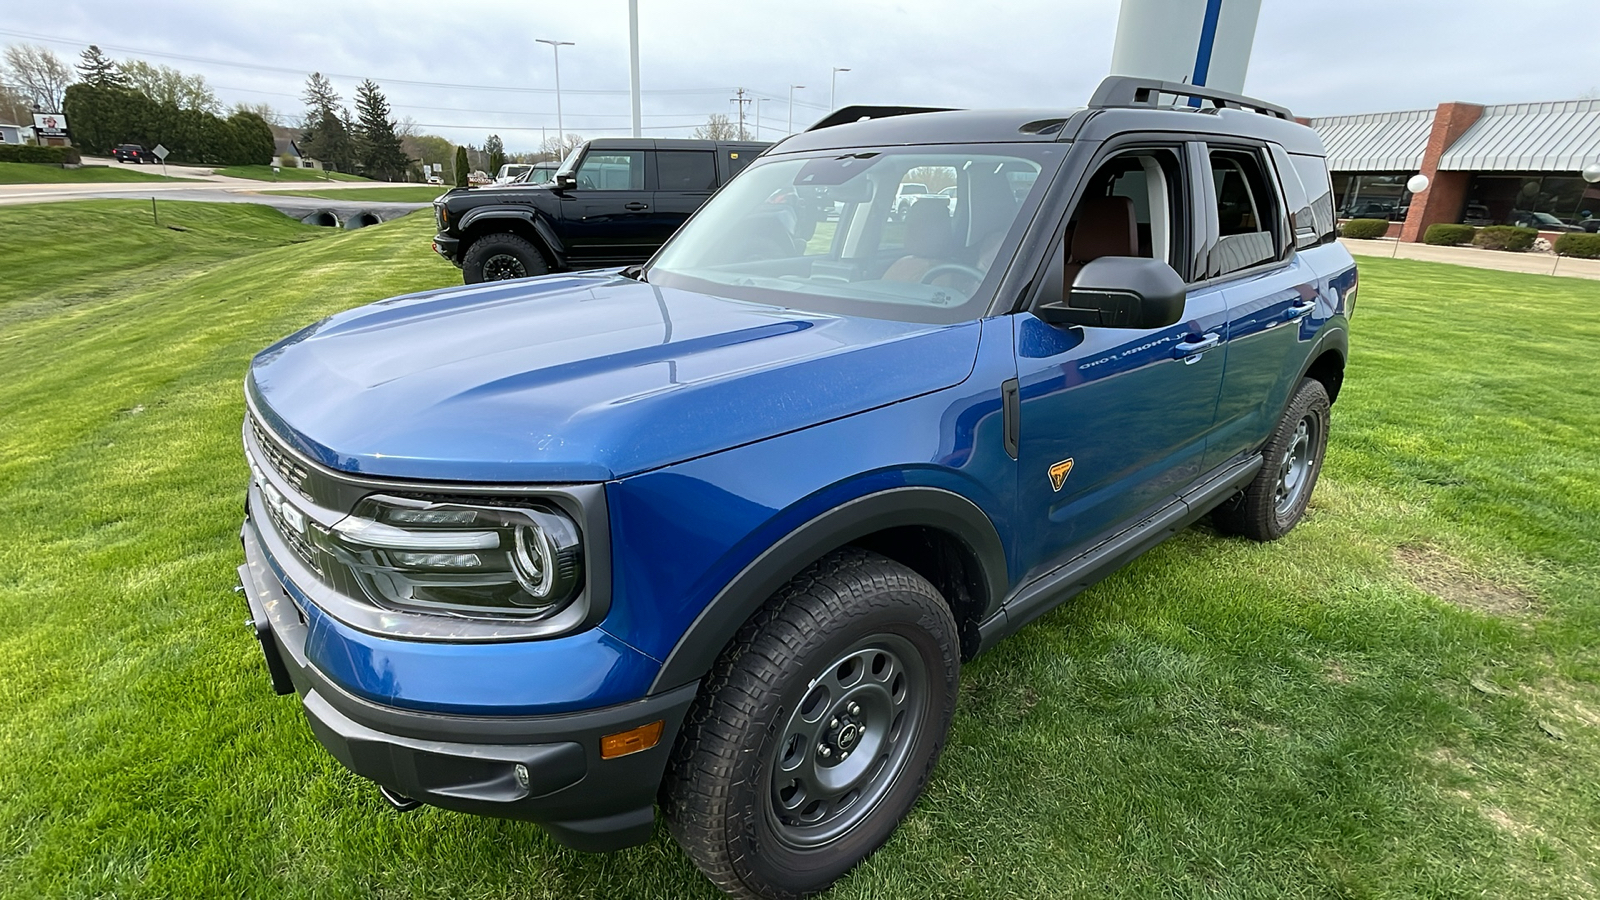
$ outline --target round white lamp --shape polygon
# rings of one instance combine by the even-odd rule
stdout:
[[[1427,189],[1430,182],[1427,176],[1419,173],[1411,177],[1406,183],[1406,188],[1410,193],[1415,194],[1421,193]]]

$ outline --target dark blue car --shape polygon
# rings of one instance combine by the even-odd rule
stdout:
[[[1330,183],[1317,135],[1268,103],[1183,86],[1110,78],[1085,109],[1039,112],[850,108],[777,145],[725,187],[645,266],[454,288],[396,298],[330,317],[261,352],[249,369],[244,443],[252,472],[241,577],[276,689],[297,694],[319,742],[401,809],[420,804],[535,821],[570,847],[603,851],[647,840],[658,801],[682,847],[718,886],[741,897],[793,897],[824,888],[887,840],[932,775],[952,717],[962,663],[1205,514],[1225,533],[1271,541],[1301,519],[1318,476],[1345,364],[1357,279],[1351,257],[1334,239]],[[893,210],[901,183],[938,196]]]

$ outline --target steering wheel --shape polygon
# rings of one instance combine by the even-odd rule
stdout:
[[[975,267],[958,263],[944,263],[932,267],[924,274],[920,280],[923,284],[931,283],[932,279],[942,274],[949,273],[962,274],[974,279],[976,283],[981,283],[986,276],[985,272]]]

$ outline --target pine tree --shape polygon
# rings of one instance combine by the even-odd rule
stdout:
[[[506,156],[502,139],[497,135],[490,135],[486,142],[484,150],[487,155],[487,172],[492,176],[498,176],[499,171],[506,162]]]
[[[101,51],[97,45],[91,45],[80,53],[81,59],[77,66],[83,82],[99,87],[125,87],[125,80],[119,72],[115,63]]]
[[[390,117],[390,108],[387,100],[377,84],[369,79],[363,81],[356,91],[356,107],[359,120],[356,126],[359,160],[368,177],[392,180],[402,178],[410,161],[402,148],[400,139],[395,130],[395,123]]]
[[[454,161],[454,179],[456,187],[468,187],[469,165],[467,147],[457,146]]]

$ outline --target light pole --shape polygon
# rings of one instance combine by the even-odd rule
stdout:
[[[836,79],[838,73],[852,71],[847,67],[833,67],[830,79],[830,100],[829,102],[830,112],[837,109],[835,101]]]
[[[755,100],[756,109],[755,116],[755,139],[760,141],[761,119],[761,105],[767,98],[757,97]]]
[[[805,85],[795,85],[791,84],[789,87],[788,108],[788,117],[787,134],[793,134],[793,94],[796,89],[805,89]]]
[[[632,134],[634,138],[642,138],[642,124],[639,51],[638,0],[629,0],[630,46],[630,82]]]
[[[566,154],[564,143],[564,128],[562,120],[562,112],[559,69],[559,46],[572,46],[576,43],[546,39],[536,39],[536,42],[546,43],[551,46],[554,54],[556,95],[558,124],[558,157],[564,158]]]

